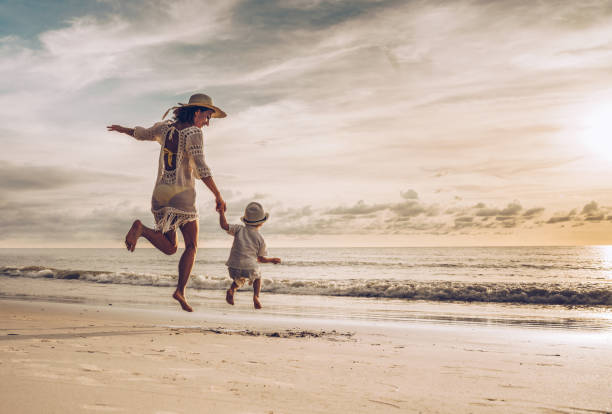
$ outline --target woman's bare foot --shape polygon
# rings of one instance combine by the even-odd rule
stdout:
[[[260,302],[258,297],[256,296],[254,296],[253,299],[255,309],[261,309],[262,307],[261,302]]]
[[[128,250],[132,252],[135,250],[136,244],[138,239],[142,233],[142,224],[139,220],[135,220],[131,228],[128,232],[125,239],[125,244]]]
[[[183,295],[177,291],[175,291],[172,297],[176,300],[178,301],[182,308],[184,310],[188,312],[193,312],[193,310],[191,306],[187,303]]]
[[[234,292],[230,289],[228,289],[226,293],[226,302],[231,305],[234,305],[234,297],[233,299]]]

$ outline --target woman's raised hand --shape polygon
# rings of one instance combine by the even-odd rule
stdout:
[[[107,126],[107,130],[110,131],[112,131],[123,132],[123,131],[125,128],[119,125],[118,125],[112,124],[114,125]]]
[[[114,125],[107,126],[107,130],[110,131],[114,131],[122,133],[133,136],[133,131],[135,131],[131,128],[127,128],[119,125],[112,124]]]

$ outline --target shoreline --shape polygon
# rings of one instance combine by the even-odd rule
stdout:
[[[609,397],[612,350],[610,335],[604,332],[526,329],[508,326],[439,325],[414,323],[395,330],[384,324],[321,323],[311,319],[258,318],[255,312],[242,316],[200,310],[196,315],[159,309],[151,310],[124,305],[104,306],[0,299],[0,355],[1,371],[0,412],[54,412],[71,413],[96,411],[180,413],[187,412],[323,413],[336,412],[454,412],[611,412],[612,402]]]
[[[283,294],[263,291],[261,298],[265,308],[257,312],[253,309],[250,292],[247,288],[236,293],[236,306],[229,306],[225,301],[225,290],[188,289],[188,302],[195,308],[195,315],[204,312],[210,317],[219,317],[221,321],[248,319],[254,321],[264,319],[276,322],[287,319],[289,321],[311,319],[318,323],[331,324],[368,325],[385,324],[389,327],[409,328],[416,324],[483,326],[509,326],[538,329],[593,331],[612,331],[612,316],[608,307],[497,303],[408,300],[388,298],[376,298]],[[173,286],[160,286],[108,284],[87,281],[40,278],[12,278],[0,277],[0,299],[68,303],[90,305],[126,306],[144,309],[150,312],[176,312],[178,305],[171,297]]]

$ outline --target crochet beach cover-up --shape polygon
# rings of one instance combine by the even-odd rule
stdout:
[[[152,212],[156,221],[155,229],[164,233],[173,230],[190,221],[198,220],[199,216],[196,206],[195,179],[200,179],[211,176],[211,172],[205,162],[203,150],[203,135],[200,128],[193,126],[178,130],[173,126],[171,121],[162,121],[149,128],[134,127],[134,138],[145,141],[158,141],[161,146],[158,171],[156,182],[152,197]]]

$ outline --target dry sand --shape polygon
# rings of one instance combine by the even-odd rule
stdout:
[[[610,333],[472,325],[412,324],[375,324],[365,325],[337,322],[317,325],[317,321],[269,322],[215,320],[203,312],[192,315],[105,306],[0,300],[0,413],[338,413],[475,413],[484,412],[603,413],[612,411],[612,343]]]

